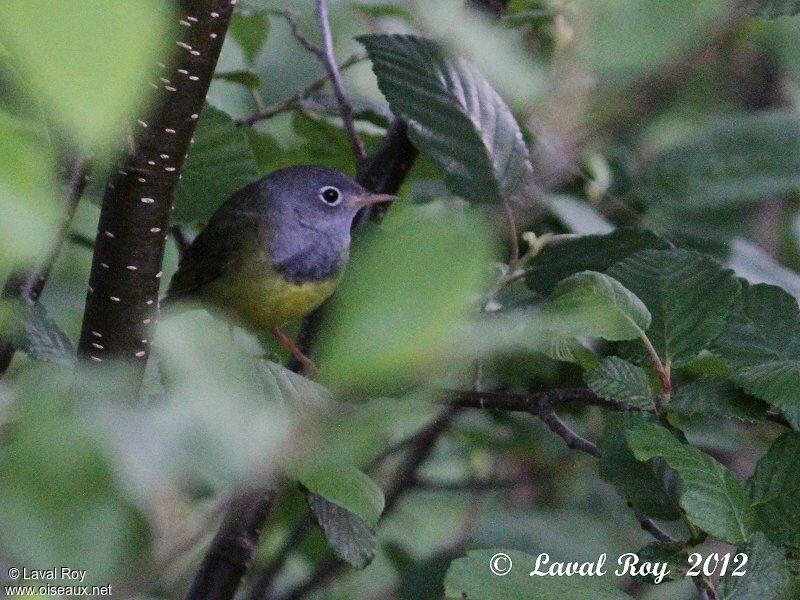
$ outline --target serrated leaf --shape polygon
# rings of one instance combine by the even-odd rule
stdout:
[[[768,18],[776,18],[782,16],[788,16],[800,13],[800,0],[754,0],[749,3],[748,8],[749,13],[755,16],[760,16]]]
[[[787,544],[800,549],[800,466],[800,432],[786,432],[775,440],[765,455],[759,460],[754,473],[748,482],[748,486],[754,509],[760,525],[771,541],[777,544]]]
[[[533,576],[529,575],[536,565],[536,558],[520,551],[493,549],[489,550],[474,550],[467,553],[466,557],[455,560],[451,564],[444,581],[445,595],[447,599],[470,600],[557,600],[590,598],[601,600],[630,600],[630,596],[606,583],[601,580],[588,577],[565,577]],[[509,558],[511,569],[504,576],[496,576],[490,569],[490,563],[500,552]],[[496,566],[505,570],[506,561],[502,556]]]
[[[655,155],[645,166],[642,174],[643,196],[648,203],[654,206],[666,203],[682,209],[703,209],[731,203],[751,201],[800,189],[800,118],[796,114],[780,113],[739,115],[730,117]]]
[[[759,600],[788,600],[797,596],[785,595],[789,582],[789,571],[786,558],[783,550],[770,544],[764,535],[759,532],[754,534],[751,543],[741,549],[748,559],[744,567],[744,576],[733,576],[732,573],[738,563],[731,562],[727,574],[720,582],[718,589],[718,600],[749,600],[757,598]]]
[[[748,392],[780,409],[795,428],[800,428],[800,338],[800,313],[795,299],[780,288],[769,285],[761,284],[745,287],[729,314],[724,329],[714,343],[712,349],[732,371],[734,382]]]
[[[339,556],[353,566],[360,568],[365,567],[374,556],[377,545],[374,532],[384,506],[384,497],[379,487],[366,475],[352,465],[335,465],[327,464],[324,468],[305,472],[299,476],[300,482],[308,492],[308,502],[313,514],[322,528],[329,543]]]
[[[587,235],[564,240],[546,245],[539,254],[526,264],[526,283],[530,289],[545,294],[551,293],[556,284],[564,278],[584,270],[603,272],[614,264],[641,250],[648,249],[666,249],[670,247],[669,243],[650,231],[625,228],[603,235]]]
[[[711,457],[692,446],[682,443],[665,428],[653,423],[646,423],[628,431],[626,435],[629,446],[637,460],[646,461],[656,457],[661,457],[680,474],[685,486],[680,502],[689,519],[696,525],[718,539],[736,544],[747,541],[755,530],[755,517],[744,489],[731,472]]]
[[[410,35],[367,35],[358,38],[365,46],[373,64],[379,87],[390,104],[393,113],[405,119],[408,125],[409,135],[416,146],[444,170],[448,187],[456,194],[475,202],[508,202],[524,206],[533,184],[533,172],[529,154],[518,125],[507,105],[482,74],[471,64],[462,58],[448,56],[441,46],[430,40]]]
[[[613,356],[603,360],[598,366],[586,373],[585,378],[588,386],[598,395],[602,397],[619,401],[627,404],[645,409],[650,409],[654,408],[653,395],[646,372],[639,367],[618,357]]]
[[[754,422],[763,419],[766,411],[766,404],[734,387],[726,378],[718,376],[708,376],[691,382],[683,383],[673,390],[670,405],[670,409],[682,414],[708,416],[717,416]]]
[[[585,271],[565,279],[556,286],[550,302],[536,318],[545,327],[566,336],[575,337],[600,337],[610,341],[628,340],[642,337],[650,324],[651,316],[642,301],[615,279],[604,274],[591,271]]]
[[[229,28],[229,33],[242,49],[248,63],[252,64],[259,54],[267,39],[270,29],[270,21],[265,11],[244,8],[234,13]]]
[[[203,111],[194,135],[195,142],[191,147],[182,172],[182,177],[176,191],[174,219],[182,224],[206,221],[222,203],[234,192],[257,179],[258,171],[253,153],[245,133],[227,114],[207,105]]]
[[[609,413],[604,416],[604,426],[603,433],[598,445],[601,456],[599,460],[599,474],[602,479],[615,487],[619,492],[633,507],[644,515],[663,520],[677,520],[680,516],[678,501],[683,488],[680,478],[661,461],[645,463],[636,460],[628,446],[624,432],[647,422],[647,415],[635,413]]]
[[[654,320],[646,333],[662,360],[676,367],[684,365],[709,346],[711,342],[723,328],[726,314],[740,291],[740,285],[732,271],[723,268],[710,257],[691,251],[675,249],[671,250],[645,250],[633,255],[610,268],[607,272],[643,300]]]
[[[25,352],[33,359],[63,365],[68,365],[74,363],[76,359],[75,348],[67,335],[47,313],[43,306],[39,302],[33,303],[20,303],[11,311],[9,325],[6,334],[16,349]]]

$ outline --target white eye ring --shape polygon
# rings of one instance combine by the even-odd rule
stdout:
[[[323,202],[329,206],[335,206],[341,203],[342,199],[342,195],[341,191],[337,188],[333,186],[326,186],[321,188],[319,192],[319,197]]]

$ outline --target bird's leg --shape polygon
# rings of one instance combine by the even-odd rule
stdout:
[[[289,337],[285,334],[277,327],[271,328],[271,332],[280,344],[285,348],[303,365],[304,372],[307,374],[312,375],[316,372],[316,366]]]

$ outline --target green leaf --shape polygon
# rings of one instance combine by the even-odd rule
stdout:
[[[796,168],[800,160],[800,116],[787,113],[765,113],[729,117],[695,134],[690,138],[660,152],[648,161],[642,172],[643,197],[653,207],[668,203],[672,208],[691,209],[703,209],[727,204],[750,201],[783,194],[800,189],[800,171]]]
[[[435,42],[411,35],[370,35],[358,37],[367,49],[381,90],[389,102],[393,113],[405,119],[413,142],[444,170],[448,187],[456,194],[475,202],[509,202],[524,206],[532,188],[533,173],[528,150],[518,125],[506,104],[481,73],[463,58],[451,57]]]
[[[252,64],[258,56],[267,39],[270,29],[270,21],[265,11],[244,8],[234,13],[229,28],[229,33],[242,49],[248,63]]]
[[[259,90],[261,83],[259,77],[255,72],[247,70],[241,70],[237,71],[231,71],[219,73],[215,73],[214,78],[236,83],[250,89]]]
[[[586,235],[548,244],[526,266],[526,283],[530,289],[545,294],[551,293],[556,284],[564,278],[584,270],[603,272],[617,262],[641,250],[648,249],[666,249],[670,247],[669,243],[648,230],[642,230],[623,228],[604,235]]]
[[[77,140],[95,152],[98,144],[108,147],[117,140],[132,113],[143,105],[150,89],[147,83],[147,74],[157,61],[165,59],[167,27],[173,18],[165,3],[154,0],[119,2],[115,0],[88,0],[80,2],[65,2],[61,0],[43,0],[33,3],[23,0],[6,0],[0,4],[0,41],[8,50],[13,61],[50,108],[53,118],[69,128]]]
[[[794,15],[800,13],[800,0],[756,0],[749,3],[748,8],[750,14],[770,18],[776,18],[781,16]]]
[[[48,316],[43,306],[39,302],[33,303],[19,303],[11,316],[12,322],[7,334],[15,348],[28,354],[32,359],[64,365],[74,364],[76,358],[75,350],[68,336],[58,325],[55,321]]]
[[[759,600],[788,600],[797,596],[786,594],[789,583],[789,571],[786,558],[783,550],[770,544],[764,535],[759,532],[754,534],[751,543],[740,549],[749,558],[744,568],[745,575],[741,576],[733,576],[732,572],[736,566],[732,561],[727,573],[718,586],[718,600],[749,600],[757,598]]]
[[[572,276],[564,280],[555,288],[550,302],[536,318],[546,327],[566,336],[587,337],[600,337],[610,341],[627,340],[642,337],[650,324],[651,316],[642,301],[615,279],[601,273],[586,271]]]
[[[800,315],[796,299],[778,287],[760,284],[745,288],[729,314],[724,329],[713,345],[712,351],[722,358],[733,374],[733,381],[747,392],[779,408],[795,428],[800,428],[800,346]]]
[[[800,469],[800,432],[786,432],[775,441],[765,455],[759,460],[754,473],[748,482],[751,500],[760,525],[771,541],[777,544],[788,544],[800,549]]]
[[[256,364],[262,379],[266,396],[269,400],[283,402],[297,410],[310,409],[324,409],[330,407],[334,401],[329,391],[314,381],[296,373],[272,361],[259,360]]]
[[[536,567],[536,558],[520,551],[492,549],[490,550],[474,550],[467,553],[466,557],[455,560],[448,570],[444,583],[446,598],[464,600],[555,600],[591,598],[601,600],[630,600],[630,596],[598,579],[575,577],[530,576],[529,573]],[[496,559],[498,567],[504,569],[510,564],[503,558],[495,559],[500,552],[510,559],[511,570],[505,575],[499,577],[490,571],[490,563]]]
[[[753,422],[763,419],[766,411],[766,404],[757,399],[745,394],[733,386],[726,378],[718,376],[708,376],[697,380],[681,384],[674,389],[671,398],[669,408],[681,414],[707,416],[717,416]]]
[[[744,488],[732,473],[711,457],[692,446],[681,443],[669,430],[653,423],[646,423],[628,431],[626,436],[630,447],[637,460],[646,461],[656,457],[662,457],[670,467],[676,470],[684,481],[685,489],[679,502],[690,520],[704,531],[721,540],[736,544],[747,541],[755,530],[755,518]]]
[[[628,446],[625,436],[627,431],[648,422],[648,416],[638,413],[609,413],[604,415],[604,426],[603,433],[598,445],[601,456],[599,460],[599,474],[603,480],[613,485],[634,508],[646,516],[669,521],[678,519],[680,515],[678,500],[682,491],[682,482],[675,472],[667,467],[662,461],[655,460],[649,463],[644,463],[636,460]]]
[[[335,465],[328,464],[322,469],[308,471],[299,477],[301,483],[308,492],[308,502],[313,514],[325,533],[326,538],[331,546],[341,558],[357,568],[364,568],[374,557],[377,545],[374,532],[384,507],[384,497],[379,487],[366,475],[351,465]]]
[[[654,318],[647,334],[661,358],[676,367],[684,365],[709,346],[711,342],[723,328],[727,312],[740,290],[740,285],[731,270],[724,269],[710,257],[690,251],[675,249],[671,250],[648,250],[642,251],[611,267],[607,273],[640,297]]]
[[[613,356],[603,360],[597,367],[586,373],[585,378],[588,385],[595,393],[602,397],[615,400],[648,410],[654,408],[653,395],[647,375],[643,369],[618,357]]]
[[[378,391],[382,394],[446,368],[445,358],[451,351],[453,333],[465,320],[474,305],[474,300],[487,284],[487,273],[484,268],[491,254],[491,244],[482,223],[462,214],[458,221],[453,213],[430,218],[418,209],[395,207],[383,223],[381,231],[366,235],[357,244],[342,283],[333,298],[323,326],[319,360],[322,382],[333,387],[344,387],[351,391]]]
[[[690,566],[687,561],[688,555],[686,548],[683,542],[668,543],[658,542],[653,542],[640,549],[637,554],[642,562],[652,562],[666,563],[668,567],[669,573],[665,575],[663,581],[668,581],[677,580],[686,576],[686,572]],[[652,575],[646,577],[649,582],[654,583]]]
[[[249,142],[244,131],[236,126],[228,115],[210,106],[206,106],[197,125],[194,138],[195,142],[190,149],[176,193],[174,219],[181,223],[205,222],[223,202],[234,192],[257,179],[258,171]]]
[[[0,267],[13,268],[23,262],[27,262],[41,254],[47,242],[54,235],[58,211],[57,196],[53,185],[54,159],[46,140],[46,133],[42,125],[18,119],[0,110]]]
[[[603,74],[624,75],[651,71],[676,56],[681,56],[702,41],[699,37],[707,27],[712,27],[724,18],[729,6],[724,0],[674,0],[667,2],[660,0],[578,0],[575,7],[578,11],[577,22],[581,27],[578,39],[584,52],[585,61]]]

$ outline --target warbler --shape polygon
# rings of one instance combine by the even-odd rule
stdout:
[[[307,367],[310,362],[280,329],[286,322],[300,318],[317,308],[333,293],[339,282],[349,257],[351,224],[358,211],[365,206],[394,200],[395,196],[370,192],[341,172],[321,166],[303,165],[279,170],[235,192],[214,214],[181,257],[178,269],[172,278],[161,307],[191,304],[199,304],[227,318],[231,323],[253,331],[269,331]]]

